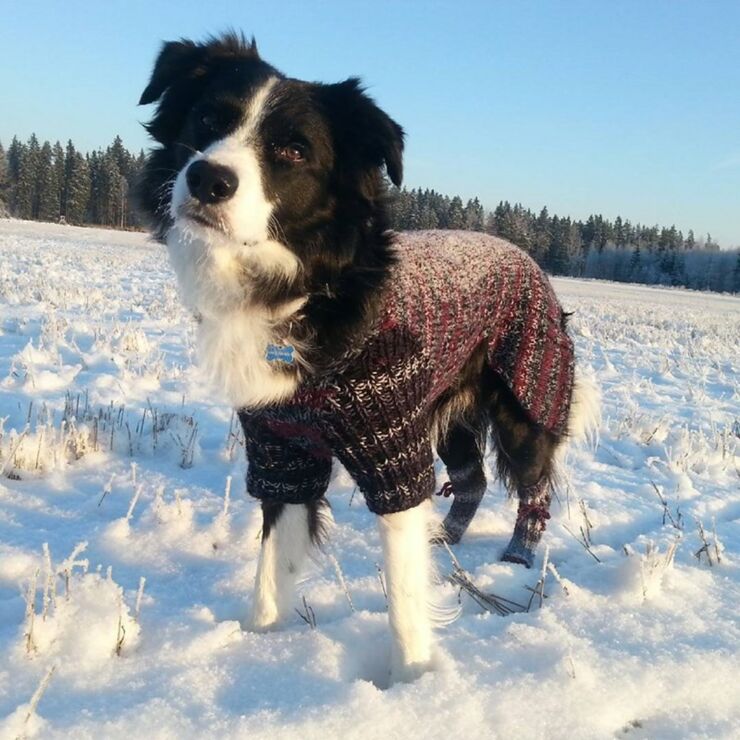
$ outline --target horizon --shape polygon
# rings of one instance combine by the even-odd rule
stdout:
[[[726,1],[706,6],[656,2],[647,7],[630,1],[614,8],[576,1],[566,7],[554,2],[524,3],[513,7],[472,2],[465,4],[324,3],[312,10],[293,2],[284,2],[281,13],[226,1],[211,9],[204,23],[201,7],[189,2],[179,5],[176,17],[163,2],[95,3],[86,0],[68,8],[41,1],[14,8],[0,30],[6,57],[24,62],[0,70],[6,114],[0,122],[0,140],[7,149],[13,134],[25,141],[33,131],[41,141],[70,140],[83,152],[107,146],[117,134],[131,151],[151,146],[140,123],[149,119],[151,107],[136,107],[162,40],[184,36],[198,39],[234,27],[256,37],[262,56],[288,75],[331,82],[359,74],[378,103],[407,130],[405,186],[479,199],[489,212],[502,200],[580,221],[595,213],[613,221],[619,215],[635,223],[659,224],[710,236],[724,248],[740,247],[740,100],[729,92],[740,89],[740,57],[733,31],[740,20],[740,6]],[[287,17],[290,32],[282,32]]]

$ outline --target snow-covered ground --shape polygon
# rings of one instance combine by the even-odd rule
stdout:
[[[412,684],[384,688],[389,643],[385,600],[377,569],[381,553],[376,526],[344,472],[338,472],[329,494],[337,524],[328,554],[318,557],[299,588],[317,623],[314,630],[297,614],[278,632],[257,635],[241,629],[255,574],[260,522],[258,507],[244,495],[245,462],[229,408],[202,383],[192,365],[193,326],[180,304],[163,249],[138,235],[0,220],[0,736],[99,738],[267,737],[272,738],[601,738],[739,737],[740,733],[740,480],[738,476],[740,298],[587,281],[554,281],[571,320],[580,360],[603,387],[603,422],[597,442],[569,453],[568,468],[545,540],[555,572],[547,571],[543,603],[531,594],[541,574],[497,561],[513,526],[515,508],[493,480],[481,511],[455,555],[477,586],[531,608],[505,617],[488,613],[463,593],[461,617],[438,631],[437,668]],[[452,571],[447,551],[434,553],[441,577]],[[440,582],[439,597],[455,604],[458,590]],[[342,570],[348,592],[341,587],[331,555]]]

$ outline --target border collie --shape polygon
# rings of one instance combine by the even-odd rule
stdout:
[[[256,45],[233,33],[198,43],[186,40],[164,44],[139,104],[159,103],[147,129],[157,145],[149,154],[138,191],[140,207],[156,238],[166,244],[184,300],[199,321],[199,362],[238,411],[246,437],[249,493],[263,502],[262,544],[251,615],[253,629],[269,629],[289,612],[296,575],[311,544],[319,541],[330,516],[324,498],[335,458],[351,473],[378,518],[384,555],[392,637],[391,680],[411,680],[430,666],[433,633],[428,612],[430,569],[429,500],[435,485],[433,448],[446,465],[453,503],[435,539],[456,543],[472,519],[487,486],[482,455],[489,440],[497,453],[498,473],[520,501],[516,525],[503,559],[530,567],[548,517],[557,448],[572,429],[573,351],[562,311],[545,276],[523,252],[498,238],[463,232],[422,232],[398,236],[388,230],[385,174],[397,186],[402,180],[403,131],[364,91],[357,78],[325,85],[287,77],[260,58]]]

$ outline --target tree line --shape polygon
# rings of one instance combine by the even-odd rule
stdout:
[[[22,219],[95,225],[128,229],[141,227],[132,205],[130,193],[142,167],[145,156],[143,150],[135,155],[127,150],[118,135],[108,148],[86,153],[79,152],[70,139],[64,148],[58,140],[53,146],[46,140],[42,145],[33,133],[25,143],[14,137],[6,151],[0,141],[0,214],[4,209],[12,216]]]
[[[477,197],[464,201],[457,195],[450,197],[429,189],[391,188],[391,226],[398,230],[439,229],[466,229],[491,233],[517,244],[551,274],[653,284],[673,285],[713,291],[740,292],[740,249],[722,250],[709,234],[697,239],[691,229],[686,236],[675,228],[634,224],[620,216],[612,221],[595,214],[582,221],[550,214],[545,206],[538,214],[520,205],[501,201],[492,212],[486,212]],[[23,219],[95,225],[119,228],[141,228],[131,201],[131,193],[146,158],[143,150],[135,154],[127,150],[119,136],[106,148],[82,154],[70,140],[64,148],[60,143],[40,142],[33,133],[25,143],[14,137],[6,151],[0,141],[0,212]]]
[[[392,227],[399,230],[436,229],[468,229],[486,232],[508,240],[519,246],[550,274],[605,279],[617,281],[678,286],[722,292],[740,292],[740,249],[722,250],[709,234],[698,239],[691,229],[686,236],[674,226],[666,227],[635,224],[619,216],[611,222],[600,215],[592,215],[585,221],[551,215],[545,206],[538,214],[518,204],[502,201],[487,214],[476,197],[464,203],[459,196],[449,197],[431,190],[392,188]]]

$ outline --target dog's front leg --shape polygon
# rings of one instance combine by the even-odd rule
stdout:
[[[392,640],[391,651],[391,682],[400,681],[406,682],[415,679],[429,667],[431,657],[432,633],[429,614],[430,552],[428,523],[429,515],[429,501],[412,509],[378,517],[385,567],[390,627]]]
[[[262,543],[257,572],[251,615],[249,622],[251,629],[266,630],[272,628],[291,608],[296,580],[311,543],[310,513],[309,506],[301,504],[279,504],[263,502],[263,522]]]

